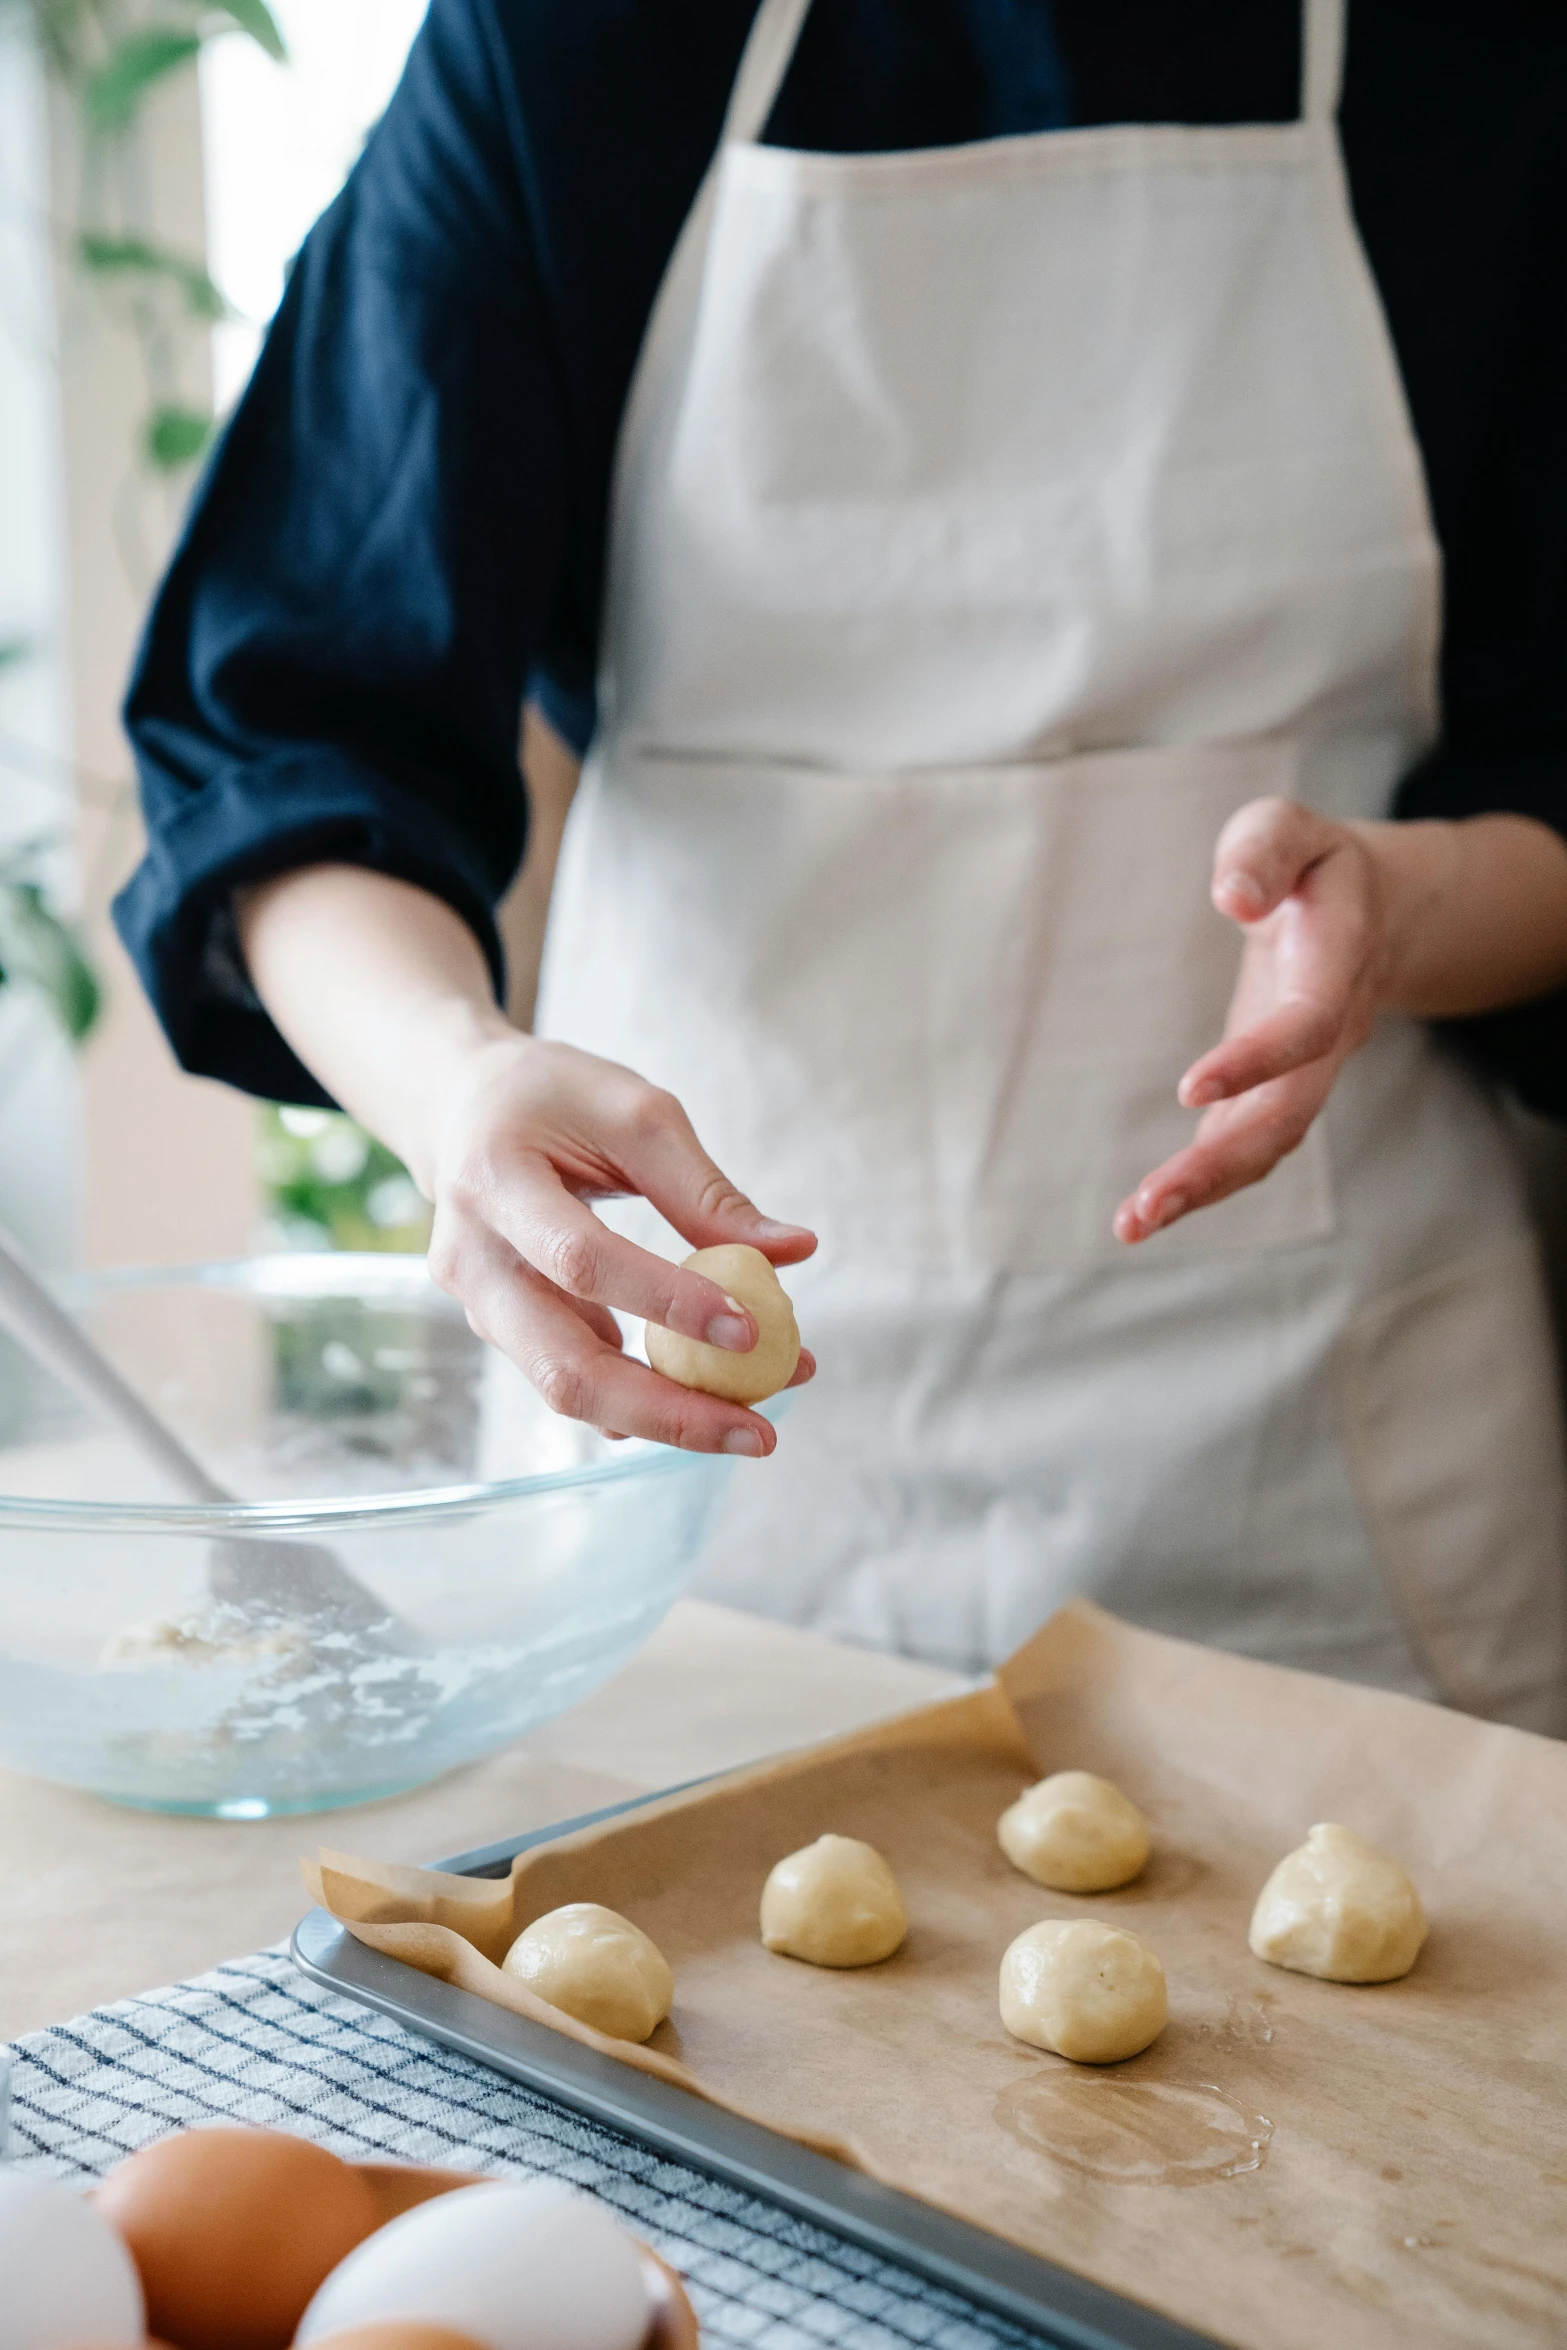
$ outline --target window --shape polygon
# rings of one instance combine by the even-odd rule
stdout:
[[[216,330],[214,346],[215,398],[220,415],[233,403],[253,366],[264,326],[281,297],[286,267],[314,220],[334,197],[395,88],[427,0],[272,0],[273,12],[289,50],[289,63],[278,67],[251,42],[234,39],[212,42],[201,58],[201,80],[210,274],[243,318]]]

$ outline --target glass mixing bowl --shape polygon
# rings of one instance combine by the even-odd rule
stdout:
[[[105,1353],[238,1501],[233,1507],[179,1505],[120,1436],[91,1420],[0,1333],[0,1764],[142,1807],[234,1818],[323,1809],[407,1789],[496,1748],[571,1706],[614,1672],[651,1633],[687,1580],[730,1463],[639,1442],[612,1443],[548,1413],[517,1371],[476,1338],[415,1257],[317,1254],[93,1277],[60,1291]]]

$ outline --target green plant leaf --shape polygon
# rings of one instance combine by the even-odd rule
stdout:
[[[0,878],[0,983],[27,983],[43,994],[73,1042],[80,1042],[93,1027],[101,1008],[101,991],[97,979],[71,931],[47,907],[38,884]]]
[[[103,64],[86,80],[82,101],[89,127],[100,132],[121,131],[130,125],[150,87],[197,56],[201,44],[198,34],[155,25],[119,41]]]
[[[287,48],[266,0],[214,0],[214,5],[279,63],[287,62]]]
[[[102,277],[150,277],[173,284],[179,291],[191,316],[216,323],[232,315],[221,293],[201,265],[169,249],[135,237],[114,237],[84,231],[78,239],[78,254],[82,267],[91,275]]]
[[[147,419],[144,441],[147,457],[158,471],[175,472],[194,462],[205,449],[214,427],[214,420],[210,414],[166,402],[155,408]]]

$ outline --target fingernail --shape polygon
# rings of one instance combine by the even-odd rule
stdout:
[[[1259,882],[1251,875],[1243,870],[1236,870],[1224,876],[1219,885],[1222,892],[1234,900],[1258,910],[1266,904],[1266,893]]]
[[[730,1430],[724,1440],[723,1449],[726,1454],[749,1457],[762,1457],[764,1452],[763,1440],[757,1432],[747,1426]]]
[[[749,1352],[755,1344],[752,1325],[737,1300],[726,1298],[726,1302],[733,1310],[729,1313],[714,1316],[706,1326],[705,1336],[708,1343],[725,1351]]]
[[[809,1238],[809,1228],[781,1222],[758,1216],[753,1227],[758,1234],[767,1238],[778,1240],[804,1236]]]
[[[1217,1081],[1209,1078],[1195,1083],[1182,1085],[1179,1097],[1185,1107],[1205,1107],[1220,1098],[1221,1088]]]
[[[1189,1202],[1186,1194],[1175,1193],[1168,1196],[1159,1211],[1156,1220],[1157,1228],[1162,1229],[1186,1212]]]

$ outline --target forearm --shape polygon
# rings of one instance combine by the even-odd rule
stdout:
[[[252,984],[286,1041],[330,1093],[403,1159],[428,1195],[439,1107],[454,1065],[489,1040],[517,1036],[495,1005],[484,955],[466,923],[445,902],[409,884],[358,867],[319,865],[297,870],[242,893],[236,913]]]
[[[1373,823],[1353,826],[1371,856],[1382,901],[1385,939],[1378,998],[1384,1007],[1422,1018],[1460,1018],[1536,998],[1567,982],[1567,840],[1532,818],[1498,813],[1454,822]]]

